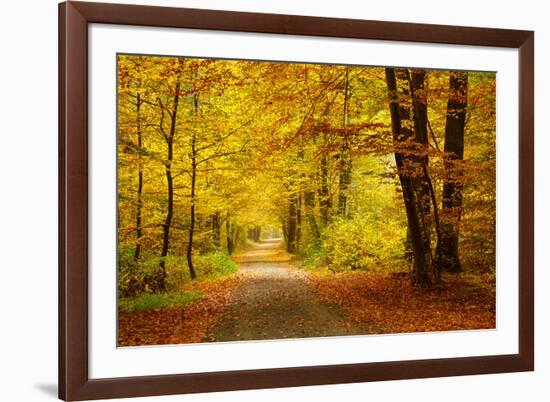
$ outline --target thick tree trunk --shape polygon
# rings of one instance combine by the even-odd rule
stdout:
[[[409,86],[402,83],[407,82],[408,70],[398,70],[400,82],[399,88],[394,68],[386,68],[385,72],[390,102],[390,110],[392,125],[393,142],[396,147],[395,154],[395,159],[401,186],[411,239],[414,263],[414,283],[422,287],[429,286],[431,282],[428,272],[428,266],[432,254],[426,248],[424,226],[422,221],[423,213],[419,200],[416,179],[413,172],[409,171],[415,160],[402,149],[404,142],[414,137],[414,124],[412,114],[412,105],[410,99]]]
[[[173,108],[171,114],[170,133],[165,137],[167,145],[167,159],[165,163],[165,171],[167,183],[167,194],[168,198],[167,203],[167,212],[164,224],[163,225],[163,240],[161,254],[161,260],[157,268],[155,286],[157,291],[161,291],[165,290],[165,281],[166,275],[165,260],[168,254],[169,246],[169,237],[171,224],[173,216],[173,202],[174,194],[172,173],[171,169],[173,158],[173,142],[175,134],[180,84],[178,80],[175,87],[175,93],[173,101]]]
[[[463,186],[460,177],[462,173],[460,165],[457,161],[462,161],[464,156],[464,133],[467,102],[468,72],[452,72],[450,78],[450,93],[447,108],[444,151],[446,155],[445,163],[446,167],[446,176],[443,187],[443,219],[441,240],[438,244],[438,250],[441,257],[440,263],[443,270],[450,272],[458,272],[462,270],[459,255],[459,225],[462,213]]]
[[[416,180],[417,196],[419,200],[419,207],[422,214],[423,231],[422,232],[425,251],[429,252],[430,259],[436,280],[439,284],[440,278],[440,268],[438,263],[438,259],[432,256],[431,245],[432,216],[431,211],[431,204],[433,204],[435,226],[438,242],[441,233],[436,199],[428,169],[429,163],[428,150],[428,107],[427,92],[425,86],[426,70],[414,69],[411,72],[409,82],[413,105],[415,140],[418,145],[420,154],[416,159],[415,174]]]
[[[430,238],[430,234],[429,230],[431,217],[430,198],[430,192],[427,178],[423,175],[422,166],[428,166],[428,157],[425,153],[428,146],[427,121],[427,96],[424,84],[426,72],[425,70],[412,70],[410,82],[411,94],[413,102],[414,127],[416,143],[420,144],[419,149],[422,154],[417,157],[417,163],[414,168],[419,169],[414,174],[418,179],[418,194],[427,229],[426,237],[425,241],[429,244]]]
[[[137,149],[138,181],[137,191],[136,210],[136,245],[134,253],[134,261],[138,261],[140,256],[141,248],[142,226],[142,203],[143,181],[143,165],[141,152],[142,150],[142,135],[140,111],[141,107],[141,94],[138,92],[136,103],[136,115]]]

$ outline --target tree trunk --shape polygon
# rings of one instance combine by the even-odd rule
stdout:
[[[289,197],[289,209],[287,229],[287,251],[290,253],[296,253],[297,251],[297,206],[297,202],[298,196],[293,192]]]
[[[239,235],[240,229],[238,225],[233,224],[232,226],[231,224],[231,235],[233,247],[234,250],[236,246],[239,242]]]
[[[190,213],[190,222],[188,238],[187,251],[186,255],[187,259],[188,267],[191,279],[196,279],[196,274],[193,263],[193,257],[192,253],[193,249],[193,240],[195,228],[195,214],[196,192],[197,162],[196,137],[195,131],[193,131],[191,143],[191,191],[190,198],[191,202]],[[198,111],[198,94],[194,93],[194,101],[195,115]]]
[[[163,241],[161,253],[161,260],[157,269],[155,285],[156,291],[165,291],[165,281],[166,275],[165,260],[168,254],[169,246],[169,236],[171,224],[173,216],[173,199],[174,195],[173,184],[173,180],[171,168],[173,157],[173,142],[175,134],[180,84],[178,80],[175,87],[175,93],[173,101],[173,107],[171,115],[170,131],[167,137],[165,137],[167,145],[167,159],[165,163],[165,171],[167,183],[167,193],[168,197],[167,206],[167,212],[164,224],[163,225]],[[164,115],[164,110],[162,112]]]
[[[425,250],[429,253],[430,261],[437,284],[440,280],[440,270],[437,258],[433,258],[431,248],[431,235],[432,225],[431,204],[433,204],[435,222],[435,226],[438,242],[440,237],[440,226],[438,216],[438,211],[436,199],[428,169],[429,164],[428,149],[428,107],[427,93],[425,86],[426,70],[414,69],[411,72],[409,82],[413,106],[415,136],[415,140],[418,145],[420,155],[416,158],[415,171],[417,194],[419,201],[419,207],[422,214],[421,220],[423,228],[422,232],[424,245]]]
[[[140,112],[141,106],[141,98],[140,93],[138,93],[136,103],[136,122],[137,140],[138,178],[137,194],[136,209],[136,245],[134,253],[134,261],[138,261],[140,256],[141,248],[142,226],[142,203],[143,181],[143,165],[141,152],[142,150],[142,136]]]
[[[283,237],[287,245],[288,243],[288,219],[284,219],[284,220],[281,225],[283,234]]]
[[[348,198],[348,192],[351,185],[352,165],[352,161],[350,141],[349,134],[346,130],[347,125],[348,103],[349,72],[346,68],[344,91],[344,100],[342,125],[343,129],[342,144],[339,157],[340,166],[339,177],[338,209],[338,214],[345,217],[349,217],[349,208],[347,204]]]
[[[450,78],[450,93],[447,106],[447,112],[445,132],[445,142],[444,146],[446,175],[443,187],[443,219],[441,240],[438,244],[438,250],[441,255],[440,263],[443,270],[450,272],[460,272],[462,269],[459,257],[459,225],[462,213],[463,186],[460,178],[462,170],[458,161],[462,161],[464,156],[464,133],[467,102],[468,72],[452,72]]]
[[[330,218],[330,212],[332,205],[331,199],[329,191],[328,172],[328,160],[327,156],[324,151],[320,163],[320,185],[318,190],[320,210],[321,220],[324,227],[328,225]],[[325,136],[325,145],[326,143],[326,134]]]
[[[304,197],[305,215],[309,225],[311,233],[315,239],[320,239],[320,232],[315,215],[315,192],[309,189],[305,191]]]
[[[301,194],[297,194],[296,205],[296,244],[295,251],[296,253],[300,252],[301,248],[302,230],[302,198]]]
[[[233,236],[232,235],[230,215],[231,214],[227,213],[226,222],[226,245],[229,256],[230,254],[231,256],[234,250]]]
[[[345,217],[349,217],[348,193],[351,185],[352,166],[352,162],[351,158],[348,154],[344,154],[340,156],[340,161],[341,165],[339,175],[339,182],[338,205],[338,215]]]
[[[414,137],[414,124],[412,114],[409,89],[407,83],[408,71],[402,69],[398,71],[400,83],[399,88],[396,76],[396,71],[392,68],[386,68],[385,71],[390,103],[389,103],[392,125],[393,142],[396,147],[395,154],[395,159],[402,190],[403,197],[412,244],[414,264],[414,275],[413,282],[418,286],[425,287],[432,284],[428,272],[428,265],[432,254],[426,248],[424,229],[422,220],[423,214],[418,197],[414,173],[409,171],[412,164],[414,168],[414,159],[403,150],[404,142]]]
[[[215,212],[211,217],[211,222],[212,238],[214,246],[218,248],[220,247],[220,212]]]
[[[427,124],[427,97],[424,85],[426,70],[412,70],[410,82],[411,94],[413,103],[414,126],[416,143],[421,144],[418,150],[424,154],[427,149],[428,145]],[[429,244],[430,240],[430,231],[429,231],[431,215],[430,200],[430,194],[428,182],[422,171],[422,166],[428,166],[428,156],[425,154],[416,157],[417,163],[414,168],[419,169],[414,174],[418,179],[418,194],[420,201],[422,211],[426,222],[427,232],[425,241]]]
[[[253,241],[257,243],[260,241],[261,233],[261,227],[259,226],[255,226],[253,230]]]

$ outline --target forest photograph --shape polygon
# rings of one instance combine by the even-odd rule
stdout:
[[[117,54],[117,343],[119,347],[172,344],[496,329],[496,72],[462,71],[392,66],[345,65]]]

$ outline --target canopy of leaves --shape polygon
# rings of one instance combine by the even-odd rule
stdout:
[[[328,65],[126,55],[118,56],[118,191],[119,289],[130,297],[151,290],[150,279],[161,260],[166,262],[167,280],[177,289],[187,280],[184,257],[188,248],[191,223],[195,225],[192,249],[200,277],[229,274],[236,268],[226,261],[233,248],[245,245],[254,230],[262,236],[282,237],[312,265],[336,272],[357,271],[406,271],[410,269],[406,251],[407,223],[394,157],[395,151],[427,158],[437,203],[441,203],[444,180],[451,180],[464,186],[463,203],[458,220],[455,211],[441,211],[441,219],[460,228],[460,252],[463,268],[470,273],[494,273],[495,265],[496,74],[470,71],[463,160],[455,160],[444,151],[450,71],[432,70],[426,71],[425,92],[430,140],[422,146],[406,140],[399,145],[393,142],[384,68],[375,67]],[[168,203],[167,170],[173,179],[173,205],[167,257],[160,257]],[[435,249],[434,226],[431,240]],[[171,107],[178,98],[177,110]]]

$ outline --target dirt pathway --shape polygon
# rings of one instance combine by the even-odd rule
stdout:
[[[242,284],[234,291],[231,304],[227,306],[220,319],[208,333],[204,342],[315,337],[360,334],[368,333],[368,330],[346,320],[344,312],[338,306],[320,302],[308,282],[308,274],[293,266],[288,255],[282,249],[279,241],[265,241],[258,247],[233,258],[240,264],[239,274],[242,278]]]

